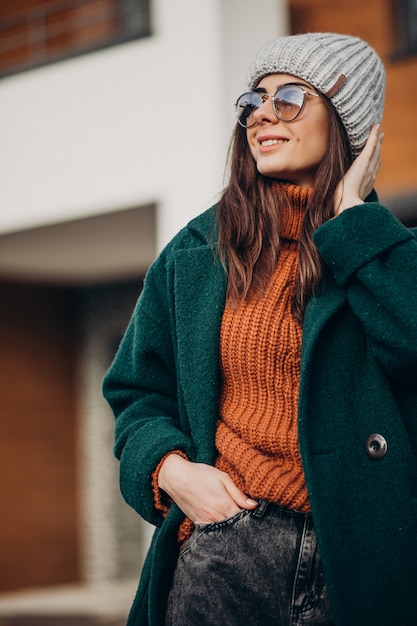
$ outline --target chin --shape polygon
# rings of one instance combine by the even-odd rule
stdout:
[[[266,177],[271,178],[285,182],[293,182],[294,178],[290,173],[288,173],[281,171],[272,170],[268,168],[258,168],[259,173]]]

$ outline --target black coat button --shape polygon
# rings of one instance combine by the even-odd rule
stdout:
[[[375,460],[379,460],[383,458],[387,453],[388,445],[387,440],[380,434],[376,433],[371,435],[366,442],[366,452],[369,458]]]

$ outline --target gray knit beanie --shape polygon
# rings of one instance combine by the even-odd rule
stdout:
[[[291,74],[308,82],[318,91],[325,95],[331,100],[341,119],[347,132],[354,158],[359,154],[365,143],[372,125],[382,121],[386,80],[384,67],[381,60],[374,50],[360,38],[333,33],[308,33],[299,35],[285,36],[269,42],[260,50],[249,69],[248,78],[249,89],[253,90],[264,76],[275,73]]]

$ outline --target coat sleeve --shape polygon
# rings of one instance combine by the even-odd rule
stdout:
[[[103,381],[103,394],[116,417],[114,453],[120,461],[120,488],[125,499],[146,521],[159,526],[162,522],[162,514],[155,507],[152,486],[152,474],[163,456],[174,450],[182,450],[190,459],[194,457],[193,443],[187,433],[187,428],[179,407],[176,359],[175,320],[172,289],[173,273],[170,269],[169,254],[165,250],[148,271],[143,290],[114,360]]]
[[[318,228],[313,239],[326,266],[343,289],[354,313],[361,321],[372,349],[387,373],[394,380],[408,384],[414,384],[416,380],[417,364],[417,244],[414,231],[407,228],[384,207],[375,201],[350,208]]]

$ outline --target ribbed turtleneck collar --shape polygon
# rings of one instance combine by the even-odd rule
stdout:
[[[276,187],[277,191],[282,190],[289,201],[287,206],[285,202],[280,209],[280,236],[285,239],[298,241],[302,224],[308,203],[311,197],[313,190],[308,188],[299,187],[290,183],[277,183]]]

